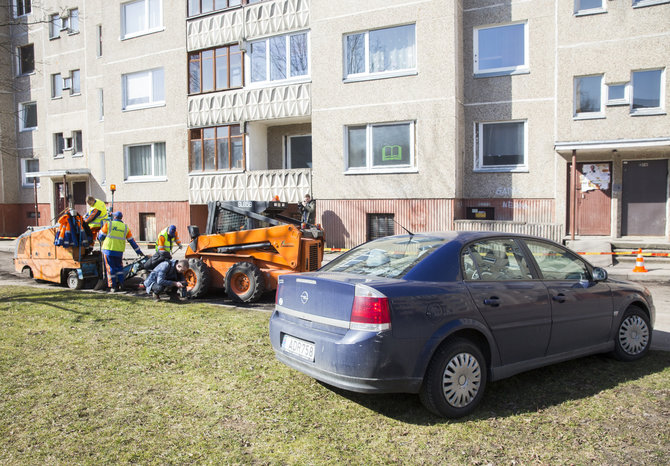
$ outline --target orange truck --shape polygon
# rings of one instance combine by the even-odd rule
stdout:
[[[202,297],[211,289],[224,289],[231,299],[242,302],[255,302],[266,292],[276,290],[278,277],[282,274],[317,270],[321,265],[325,246],[324,233],[320,226],[303,223],[283,214],[288,208],[288,203],[276,201],[225,201],[208,204],[208,219],[205,234],[201,235],[198,226],[189,226],[191,241],[184,255],[189,259],[190,267],[186,277],[188,284],[187,289],[192,297]]]

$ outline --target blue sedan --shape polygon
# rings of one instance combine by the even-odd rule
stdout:
[[[655,311],[649,290],[637,284],[609,279],[605,270],[593,266],[565,247],[541,238],[490,232],[448,232],[392,236],[368,242],[338,257],[316,272],[281,276],[276,294],[276,306],[270,321],[270,338],[277,358],[285,364],[329,385],[356,392],[371,393],[407,392],[418,393],[423,404],[434,414],[453,418],[469,414],[481,400],[487,382],[502,379],[527,370],[596,353],[611,353],[620,360],[631,361],[644,357],[650,347]]]

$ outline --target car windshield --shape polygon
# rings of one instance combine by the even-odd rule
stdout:
[[[346,253],[322,267],[321,271],[350,273],[352,274],[367,275],[390,278],[397,278],[401,277],[418,263],[446,242],[444,238],[421,236],[413,236],[407,235],[382,238],[362,245]]]

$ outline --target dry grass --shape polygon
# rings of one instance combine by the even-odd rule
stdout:
[[[638,364],[623,364],[604,357],[591,357],[534,371],[490,385],[483,404],[475,415],[454,423],[436,418],[423,409],[415,395],[362,395],[332,390],[276,362],[267,335],[268,313],[198,304],[155,304],[147,299],[69,291],[56,288],[0,287],[0,464],[136,462],[143,463],[413,463],[512,464],[516,463],[573,464],[668,464],[670,460],[670,353],[654,352]]]

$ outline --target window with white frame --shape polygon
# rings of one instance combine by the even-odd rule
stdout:
[[[153,143],[124,146],[125,171],[125,181],[134,181],[162,179],[166,177],[166,155],[165,142],[157,142]]]
[[[99,121],[104,121],[104,90],[101,88],[99,88],[98,91],[99,112]]]
[[[129,38],[161,30],[163,29],[162,0],[136,0],[121,4],[121,35],[122,39]]]
[[[96,57],[99,57],[98,58],[102,56],[103,48],[103,42],[102,25],[100,24],[96,26]]]
[[[73,95],[80,94],[81,92],[80,81],[80,70],[72,70],[70,73],[70,94]]]
[[[19,75],[24,75],[33,73],[35,71],[34,48],[34,44],[26,44],[28,45],[18,47],[18,69]]]
[[[526,21],[498,26],[479,27],[474,29],[474,75],[506,75],[510,74],[528,72],[529,68],[528,59],[528,26]]]
[[[600,13],[605,11],[605,0],[574,0],[574,10],[575,14],[580,15],[592,14],[596,13]]]
[[[490,122],[483,122],[475,124],[475,145],[476,149],[475,166],[475,171],[527,171],[527,127],[526,120],[520,121]]]
[[[81,130],[72,132],[72,149],[73,155],[83,155],[83,134]]]
[[[18,17],[26,15],[31,13],[32,9],[32,0],[15,0],[15,9],[14,7],[15,16]]]
[[[607,105],[610,106],[621,105],[625,105],[629,104],[629,83],[618,83],[614,84],[607,84]]]
[[[250,57],[250,78],[252,83],[257,83],[271,81],[277,81],[307,76],[309,72],[308,37],[307,31],[293,34],[272,37],[250,43],[248,49]]]
[[[633,7],[643,7],[657,5],[661,4],[670,3],[670,0],[632,0],[632,3]]]
[[[65,149],[66,142],[62,132],[53,134],[54,154],[55,158],[63,157]]]
[[[34,179],[37,183],[37,186],[40,187],[40,181],[39,177],[26,176],[30,173],[35,173],[39,172],[39,159],[33,158],[21,158],[21,175],[22,187],[34,187]]]
[[[414,24],[405,25],[361,32],[345,35],[344,40],[345,78],[350,79],[373,77],[381,77],[410,74],[416,72],[416,37]]]
[[[286,147],[287,151],[286,156],[286,168],[291,169],[308,168],[312,168],[312,139],[311,135],[297,135],[295,136],[288,136]]]
[[[345,130],[346,144],[346,171],[351,172],[389,172],[414,171],[414,122],[395,122],[393,123],[385,123],[347,126]]]
[[[51,39],[60,38],[60,32],[62,28],[62,22],[61,18],[59,14],[52,14],[49,18],[49,38]]]
[[[157,106],[165,104],[164,82],[164,71],[162,67],[156,69],[143,71],[135,73],[126,74],[122,76],[123,98],[123,109],[125,110]]]
[[[20,131],[31,131],[37,129],[37,106],[36,102],[26,102],[19,104],[19,123]]]
[[[665,74],[663,69],[657,69],[653,70],[644,70],[632,72],[631,88],[631,113],[636,114],[656,114],[663,111],[664,103],[664,76]]]
[[[68,10],[68,16],[66,24],[64,25],[68,30],[69,34],[79,33],[79,12],[77,8]]]
[[[603,75],[595,75],[593,76],[580,76],[574,78],[574,117],[593,117],[602,116],[603,112],[603,101],[602,97],[603,83]]]
[[[62,77],[60,73],[56,73],[51,75],[51,98],[58,98],[62,97],[63,81]]]

